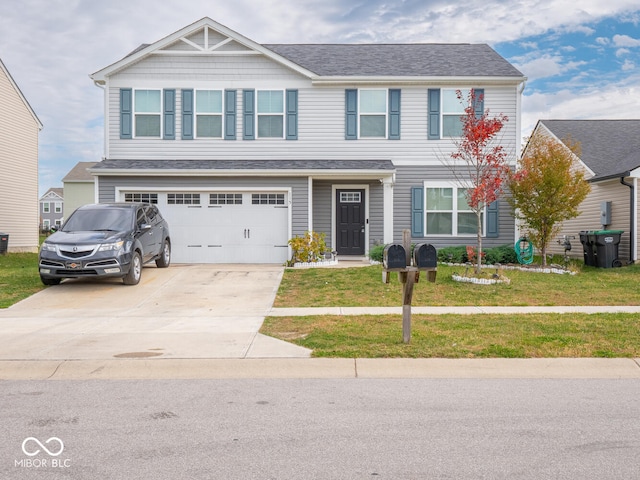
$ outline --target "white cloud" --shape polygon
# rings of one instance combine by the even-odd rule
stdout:
[[[613,36],[613,42],[615,46],[620,47],[640,47],[640,39],[636,39],[631,37],[627,35],[617,35],[619,34]]]
[[[615,54],[617,57],[621,57],[630,54],[630,50],[626,48],[620,48],[616,50]]]
[[[629,60],[627,58],[624,63],[621,68],[622,68],[623,71],[630,71],[635,69],[635,63]]]
[[[515,66],[527,76],[529,80],[533,80],[551,77],[566,73],[576,69],[586,64],[584,61],[577,61],[567,62],[562,56],[556,55],[545,54],[538,56],[531,55],[526,58],[523,58],[514,60]]]

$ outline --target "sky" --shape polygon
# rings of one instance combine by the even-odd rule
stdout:
[[[62,178],[80,161],[98,161],[104,156],[103,93],[88,76],[119,60],[143,43],[152,43],[204,17],[208,17],[259,43],[487,43],[528,77],[522,100],[522,136],[526,139],[539,119],[599,119],[640,118],[640,6],[636,0],[370,0],[108,0],[3,0],[0,18],[0,58],[44,126],[39,137],[39,183],[41,196],[49,187],[62,187]]]

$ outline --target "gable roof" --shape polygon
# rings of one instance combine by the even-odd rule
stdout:
[[[520,82],[526,79],[523,74],[486,44],[269,44],[261,45],[208,18],[204,18],[152,44],[143,44],[117,62],[91,75],[96,84],[104,84],[107,77],[151,55],[262,55],[315,81],[330,81],[385,78],[439,78],[443,77],[501,79]]]
[[[32,116],[37,124],[40,131],[43,127],[43,125],[32,108],[15,81],[4,64],[0,58],[0,71],[3,71],[11,84],[19,96],[21,100]]]
[[[93,167],[98,162],[78,162],[67,174],[62,180],[64,182],[94,182],[94,176],[89,172],[89,168]]]
[[[570,137],[575,141],[580,142],[581,150],[580,160],[594,172],[595,176],[589,180],[594,181],[626,176],[633,170],[640,167],[640,120],[540,120],[539,123],[548,129],[559,141]]]
[[[40,198],[41,201],[46,199],[49,198],[58,197],[63,200],[63,188],[57,187],[53,187],[48,189],[46,193]]]

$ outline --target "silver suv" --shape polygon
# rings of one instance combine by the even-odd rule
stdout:
[[[60,230],[48,237],[41,246],[39,257],[39,271],[42,282],[46,285],[57,285],[65,278],[94,277],[121,277],[125,285],[134,285],[139,283],[143,264],[154,261],[159,268],[169,267],[171,252],[171,243],[168,226],[155,205],[143,203],[113,203],[111,204],[93,204],[80,207],[68,218]]]

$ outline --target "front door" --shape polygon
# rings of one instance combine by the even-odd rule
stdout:
[[[365,251],[365,189],[345,189],[343,190],[336,190],[336,221],[337,225],[336,244],[336,250],[339,255],[364,255]]]

